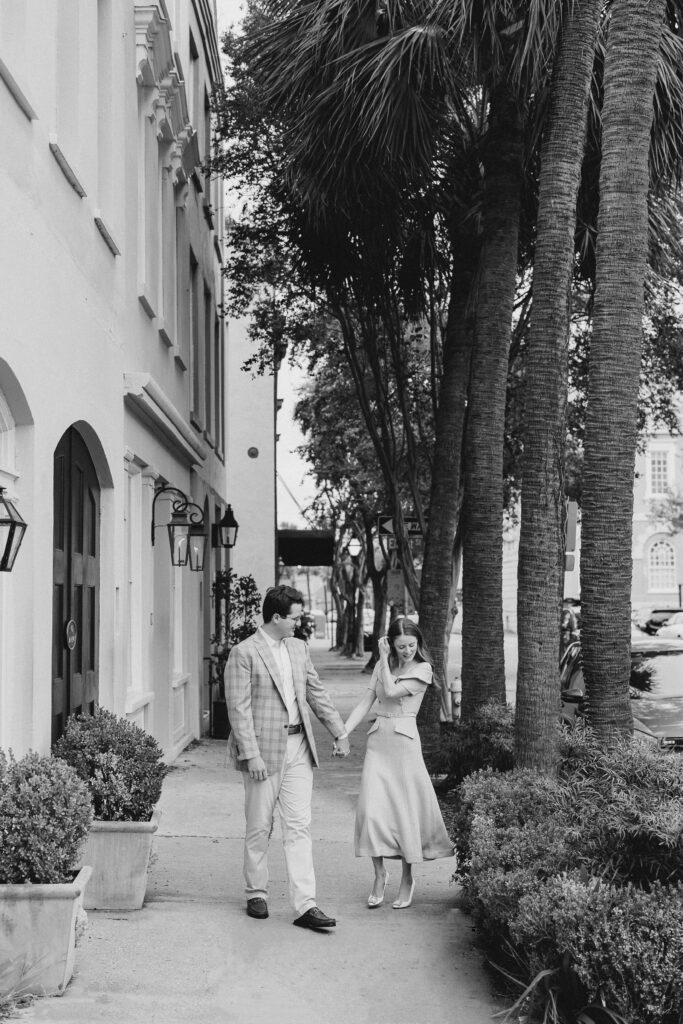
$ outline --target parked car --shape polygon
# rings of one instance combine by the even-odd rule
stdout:
[[[673,607],[665,608],[659,607],[653,609],[644,615],[637,623],[639,627],[646,633],[650,635],[655,635],[660,628],[675,614],[683,612],[683,608],[677,607]]]
[[[561,648],[562,652],[566,651],[571,643],[578,640],[580,636],[581,616],[581,608],[580,603],[577,599],[565,598],[562,607],[560,627]]]
[[[683,753],[683,641],[672,638],[632,636],[630,694],[634,719],[634,734],[641,740],[657,744],[663,748]],[[560,667],[560,684],[563,720],[570,721],[581,707],[585,696],[585,689],[581,657],[581,644],[577,642],[568,647]]]
[[[657,630],[656,635],[661,637],[678,638],[683,638],[683,612],[678,612],[666,621],[664,625]]]

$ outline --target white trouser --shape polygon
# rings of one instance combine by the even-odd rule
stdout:
[[[286,865],[289,883],[290,901],[298,917],[316,904],[315,886],[310,829],[313,773],[310,751],[304,732],[288,736],[285,757],[281,771],[270,775],[263,781],[254,781],[244,771],[246,829],[244,855],[244,872],[247,898],[267,898],[268,884],[267,852],[276,805],[280,814]]]

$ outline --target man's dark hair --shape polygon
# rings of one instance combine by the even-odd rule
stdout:
[[[266,592],[262,611],[264,623],[269,622],[276,613],[283,617],[289,615],[292,605],[298,603],[303,605],[304,601],[303,593],[289,586],[282,585],[269,588]]]

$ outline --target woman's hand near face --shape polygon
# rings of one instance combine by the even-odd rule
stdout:
[[[384,658],[387,659],[391,650],[390,643],[387,637],[381,637],[378,642],[378,649],[380,658]]]

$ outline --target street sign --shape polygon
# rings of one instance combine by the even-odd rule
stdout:
[[[380,515],[378,518],[378,532],[381,538],[395,536],[396,531],[395,529],[394,518],[390,516]],[[404,517],[404,522],[408,536],[421,536],[422,532],[420,528],[418,519],[413,517]]]

